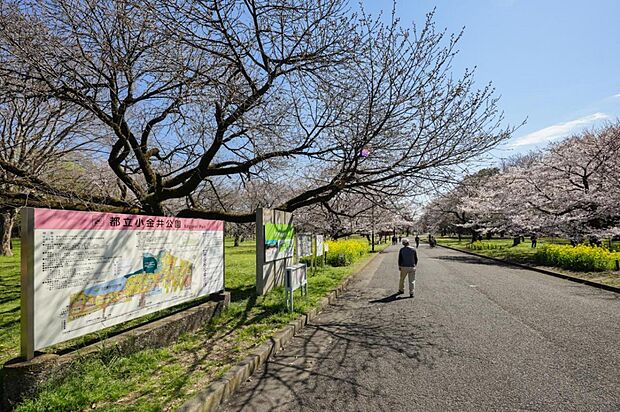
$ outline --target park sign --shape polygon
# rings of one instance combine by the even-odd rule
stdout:
[[[31,360],[36,350],[109,327],[156,311],[223,290],[224,286],[224,225],[222,221],[168,217],[26,208],[22,212],[22,355]]]
[[[316,250],[315,255],[318,256],[323,256],[324,252],[324,236],[322,235],[316,235]]]
[[[264,208],[257,208],[256,213],[256,290],[258,295],[263,295],[277,286],[283,285],[286,267],[290,266],[293,262],[295,239],[295,232],[292,213],[279,210]]]
[[[313,234],[297,234],[297,257],[299,258],[313,255],[312,254],[312,242]]]

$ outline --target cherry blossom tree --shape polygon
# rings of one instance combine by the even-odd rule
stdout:
[[[582,235],[587,233],[600,234],[614,232],[620,223],[620,190],[618,170],[618,157],[620,153],[620,125],[614,124],[598,130],[588,131],[571,137],[557,144],[550,146],[540,158],[529,169],[524,170],[519,182],[528,193],[524,199],[530,214],[543,227],[548,231],[558,228],[566,234]]]
[[[466,176],[458,183],[431,201],[424,209],[424,213],[420,221],[425,230],[430,232],[453,233],[460,235],[466,233],[472,236],[472,241],[477,240],[480,234],[497,228],[495,221],[497,217],[484,205],[479,204],[479,193],[485,193],[488,180],[500,171],[496,168],[487,168]]]
[[[534,233],[579,238],[589,235],[602,236],[613,236],[620,233],[620,169],[618,159],[620,152],[620,124],[615,123],[596,130],[586,131],[549,146],[543,150],[514,158],[504,164],[499,172],[485,177],[481,185],[474,186],[472,191],[459,191],[465,184],[466,179],[454,190],[435,200],[432,207],[445,219],[453,218],[452,225],[467,225],[490,230],[511,232],[515,234],[524,233]]]
[[[118,0],[78,2],[67,0],[6,0],[0,8],[0,75],[13,91],[69,104],[93,117],[108,139],[101,152],[132,204],[139,212],[220,219],[240,223],[254,220],[249,201],[244,208],[217,201],[228,188],[222,178],[240,186],[257,179],[270,183],[303,181],[275,206],[289,212],[316,204],[329,205],[331,200],[346,194],[380,197],[409,196],[418,192],[420,182],[438,178],[509,138],[512,128],[504,128],[492,86],[477,89],[471,70],[458,77],[451,68],[459,36],[436,30],[431,14],[419,27],[403,28],[394,13],[390,21],[349,13],[346,0],[313,1],[309,0],[238,0],[154,1]],[[98,199],[102,207],[119,206],[128,202],[111,197]],[[39,186],[52,188],[52,183],[36,181]]]

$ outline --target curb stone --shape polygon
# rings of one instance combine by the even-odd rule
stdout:
[[[467,251],[444,245],[438,244],[438,246],[448,249],[479,257],[495,261],[507,265],[511,265],[538,272],[544,274],[583,284],[597,288],[617,293],[620,293],[620,288],[613,286],[595,282],[575,277],[561,273],[539,268],[534,267],[523,264],[496,258],[475,253],[476,252]]]
[[[377,253],[369,259],[357,270],[345,279],[325,297],[321,299],[319,305],[291,322],[265,342],[256,348],[245,358],[226,372],[223,376],[211,383],[203,390],[199,392],[176,410],[180,412],[215,412],[221,404],[231,397],[238,388],[244,382],[274,354],[284,348],[296,334],[300,332],[306,325],[317,317],[319,313],[341,296],[353,278],[365,269],[381,253]]]

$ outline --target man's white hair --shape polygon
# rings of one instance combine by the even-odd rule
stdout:
[[[408,245],[410,243],[408,238],[403,238],[402,240],[402,244],[404,245]]]

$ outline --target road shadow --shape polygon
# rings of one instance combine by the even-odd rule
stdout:
[[[378,365],[396,375],[405,375],[407,371],[414,370],[423,366],[432,369],[439,354],[433,333],[435,326],[430,323],[419,323],[413,326],[409,317],[396,315],[391,311],[374,306],[366,311],[353,310],[348,306],[329,315],[329,320],[309,323],[303,333],[295,338],[288,346],[286,350],[276,354],[247,382],[247,386],[224,406],[223,411],[305,410],[312,404],[311,410],[349,410],[347,404],[364,404],[370,410],[390,412],[390,406],[381,404],[377,395],[381,388],[367,376],[376,374]],[[377,300],[377,304],[398,300],[398,295],[394,294]],[[366,307],[363,299],[355,309]]]
[[[369,303],[389,303],[405,299],[411,299],[408,294],[394,293],[390,295],[380,299],[370,300]]]

